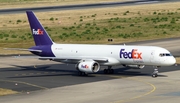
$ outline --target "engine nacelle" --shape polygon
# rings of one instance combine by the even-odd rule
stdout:
[[[144,65],[124,65],[122,66],[129,67],[132,69],[142,69],[146,66]]]
[[[90,73],[94,73],[99,71],[100,67],[99,63],[95,61],[83,61],[85,62],[80,62],[77,66],[79,67],[77,69],[82,72]]]

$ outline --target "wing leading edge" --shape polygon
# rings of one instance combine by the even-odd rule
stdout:
[[[106,58],[90,57],[47,57],[33,56],[13,56],[16,58],[35,58],[43,60],[48,60],[46,59],[57,61],[75,61],[88,60],[92,60],[100,62],[108,62],[108,59]]]

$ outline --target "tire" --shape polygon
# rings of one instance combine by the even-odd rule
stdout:
[[[158,76],[158,74],[156,73],[154,74],[152,74],[153,79],[154,78]]]
[[[82,76],[82,72],[80,70],[78,73],[79,76]]]
[[[80,76],[88,76],[88,73],[83,72],[79,71],[78,74]]]
[[[104,74],[107,74],[108,72],[108,70],[106,69],[104,69]]]
[[[114,70],[112,69],[110,69],[110,74],[114,74]]]

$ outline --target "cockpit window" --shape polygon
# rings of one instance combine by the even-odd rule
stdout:
[[[170,54],[166,54],[166,56],[173,56]]]
[[[160,53],[159,56],[161,57],[168,56],[172,56],[172,54],[168,53]]]

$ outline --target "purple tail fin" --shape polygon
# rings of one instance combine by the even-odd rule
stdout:
[[[32,33],[36,46],[47,45],[52,45],[53,43],[53,42],[46,31],[36,17],[32,11],[26,11],[29,22],[31,29]]]

